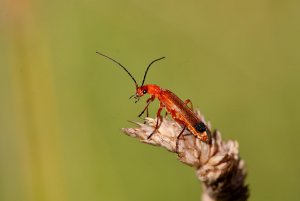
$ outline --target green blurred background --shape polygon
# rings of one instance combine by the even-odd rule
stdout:
[[[169,0],[141,1],[97,1],[93,0],[79,1],[32,1],[2,0],[0,4],[0,189],[0,201],[89,201],[108,200],[112,201],[167,200],[200,200],[201,189],[193,169],[178,162],[175,155],[162,149],[143,144],[122,134],[119,128],[133,126],[127,120],[141,121],[137,116],[144,106],[146,98],[136,104],[127,98],[134,93],[134,85],[128,76],[112,62],[94,53],[98,50],[115,58],[128,67],[140,83],[146,66],[151,60],[165,55],[167,59],[156,63],[150,71],[146,83],[154,83],[171,90],[183,99],[190,98],[212,124],[222,132],[224,139],[235,139],[239,141],[241,157],[246,160],[249,175],[246,182],[250,184],[251,200],[299,200],[300,172],[299,149],[300,131],[299,127],[300,99],[299,89],[300,83],[300,1],[293,0],[281,1],[256,0],[252,1],[173,1]],[[153,117],[158,105],[157,101],[151,105],[151,113]]]

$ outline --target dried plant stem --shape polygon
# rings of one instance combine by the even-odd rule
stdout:
[[[156,123],[156,119],[146,118],[146,123],[135,123],[139,126],[135,128],[124,128],[123,131],[128,135],[140,139],[140,141],[145,143],[164,147],[171,152],[177,153],[180,161],[190,166],[195,167],[197,177],[202,183],[203,188],[202,201],[243,201],[247,200],[249,193],[248,188],[245,184],[245,180],[246,174],[244,162],[239,156],[238,143],[232,140],[222,141],[221,134],[217,131],[214,132],[212,138],[212,143],[208,144],[201,141],[188,131],[185,131],[183,137],[180,139],[176,139],[183,127],[174,121],[164,118],[157,132],[149,139],[146,138],[152,133]],[[199,117],[204,121],[203,115],[202,117],[199,111],[196,111]],[[179,144],[176,151],[176,141]]]

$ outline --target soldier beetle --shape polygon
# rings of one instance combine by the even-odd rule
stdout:
[[[139,87],[137,82],[130,72],[120,63],[114,59],[110,57],[99,52],[95,52],[102,56],[107,58],[117,64],[126,71],[133,81],[135,85],[136,93],[129,98],[135,98],[137,103],[138,100],[146,94],[150,95],[146,102],[147,103],[145,107],[142,112],[138,116],[140,117],[146,110],[148,115],[148,108],[151,102],[153,102],[156,98],[159,100],[160,104],[159,108],[156,113],[157,117],[156,125],[152,133],[148,136],[148,140],[156,132],[162,120],[161,112],[163,108],[171,115],[173,119],[183,127],[182,131],[178,135],[177,139],[179,139],[183,132],[187,129],[194,135],[202,141],[207,143],[211,143],[211,135],[210,131],[201,119],[194,113],[193,108],[192,102],[188,99],[184,102],[172,92],[166,89],[163,89],[157,85],[153,84],[148,84],[144,85],[145,80],[149,69],[153,63],[160,60],[166,58],[163,57],[153,60],[148,66],[145,71],[142,83]],[[176,144],[176,150],[178,145],[178,140]],[[190,107],[187,105],[190,104]]]

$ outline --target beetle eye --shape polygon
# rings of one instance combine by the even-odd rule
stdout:
[[[146,94],[147,92],[147,90],[143,90],[143,94]]]

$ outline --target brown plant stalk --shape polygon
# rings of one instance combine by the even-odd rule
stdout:
[[[214,131],[212,137],[211,145],[201,141],[193,135],[187,129],[179,140],[177,137],[182,130],[182,126],[173,120],[171,119],[164,118],[156,132],[152,136],[149,140],[148,137],[154,130],[156,123],[156,119],[147,118],[145,123],[136,123],[138,127],[134,128],[123,128],[123,132],[132,137],[138,138],[141,142],[149,144],[163,147],[172,152],[177,154],[180,161],[196,169],[196,175],[202,183],[203,191],[202,196],[202,201],[245,201],[249,196],[249,192],[248,187],[245,183],[246,173],[244,161],[239,157],[239,149],[237,141],[230,140],[226,141],[222,140],[221,135],[219,131]],[[205,122],[203,117],[197,109],[196,114]],[[210,125],[208,125],[209,129],[211,130]]]

